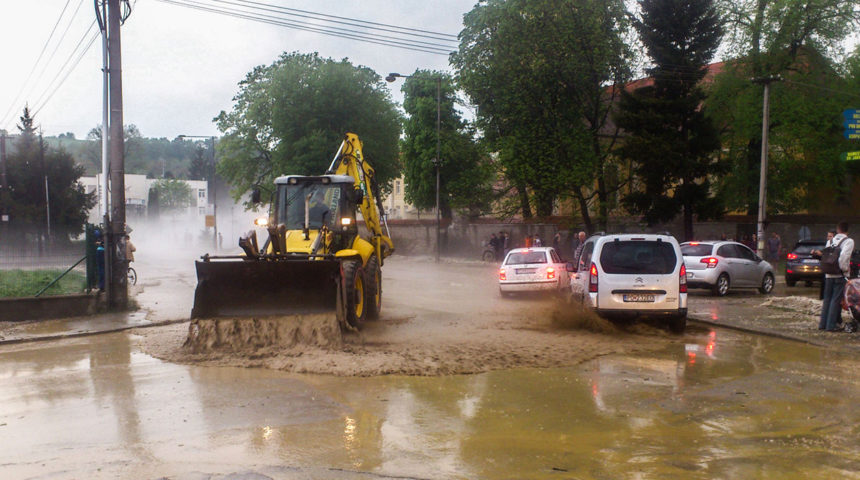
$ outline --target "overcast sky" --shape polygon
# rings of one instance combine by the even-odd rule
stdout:
[[[132,0],[133,10],[121,31],[123,79],[124,123],[137,125],[143,136],[173,138],[178,135],[219,135],[211,119],[221,111],[230,109],[240,81],[256,65],[271,64],[281,52],[318,52],[322,56],[336,59],[347,58],[355,65],[368,66],[384,77],[388,72],[411,73],[417,69],[450,70],[447,56],[385,46],[225,16],[155,0]],[[4,45],[0,73],[0,128],[17,134],[16,125],[26,101],[46,136],[70,132],[83,139],[88,131],[102,122],[101,37],[97,38],[62,84],[56,88],[77,57],[71,54],[83,37],[80,52],[98,29],[87,30],[95,18],[93,0],[3,1],[0,17],[0,45]],[[330,15],[354,22],[371,22],[455,35],[462,29],[462,16],[471,9],[477,0],[253,0],[170,0],[179,3],[205,5],[221,9],[237,9],[238,3],[279,6]],[[395,100],[401,102],[401,80],[388,85]],[[347,35],[359,29],[341,24],[336,30]],[[306,18],[291,17],[292,21],[320,23]],[[379,30],[371,35],[394,35]],[[44,48],[41,60],[33,67]],[[45,45],[53,29],[53,38]],[[432,43],[444,43],[423,38]]]

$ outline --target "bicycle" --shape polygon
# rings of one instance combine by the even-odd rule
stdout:
[[[136,285],[137,279],[137,274],[134,268],[133,268],[129,266],[127,271],[127,275],[128,283],[131,285]]]

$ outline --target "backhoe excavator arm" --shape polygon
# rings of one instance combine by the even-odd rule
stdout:
[[[384,217],[381,213],[383,209],[379,188],[375,175],[375,171],[369,163],[363,157],[361,142],[356,134],[347,133],[326,174],[348,175],[355,179],[355,189],[361,192],[361,200],[359,207],[366,226],[372,236],[371,240],[381,265],[382,259],[390,255],[395,249]]]

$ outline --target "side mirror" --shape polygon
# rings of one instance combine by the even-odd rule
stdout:
[[[572,263],[568,262],[567,264],[566,262],[566,271],[569,272],[573,273],[577,272],[577,267]]]
[[[256,187],[252,190],[251,195],[251,203],[255,205],[259,204],[261,201],[261,193],[259,187]]]

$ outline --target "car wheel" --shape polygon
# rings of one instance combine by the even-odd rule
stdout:
[[[712,289],[712,293],[717,296],[725,296],[728,292],[730,285],[730,281],[729,277],[727,273],[722,273],[718,278],[715,284]]]
[[[679,315],[674,317],[670,320],[669,327],[672,332],[678,334],[683,334],[686,328],[687,316],[685,315]]]
[[[786,277],[786,285],[789,287],[793,287],[795,286],[797,282],[795,279],[791,279]]]
[[[774,278],[772,274],[766,273],[762,281],[761,287],[759,289],[760,293],[764,294],[768,294],[772,293],[774,285]]]

